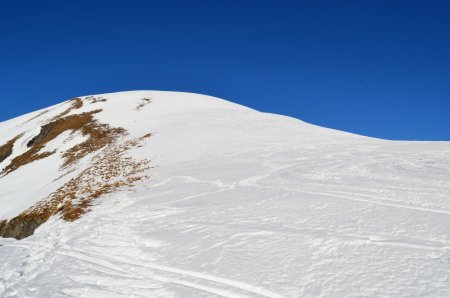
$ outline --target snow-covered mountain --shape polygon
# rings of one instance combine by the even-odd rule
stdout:
[[[1,297],[450,297],[450,142],[404,142],[375,139],[319,127],[288,117],[263,113],[220,99],[197,94],[151,91],[135,91],[80,97],[43,110],[0,123],[0,236],[0,290]]]

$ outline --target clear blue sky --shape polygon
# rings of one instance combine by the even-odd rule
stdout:
[[[371,136],[391,139],[450,140],[450,1],[379,0],[279,1],[128,1],[0,1],[0,93],[1,98],[0,121],[80,95],[139,89],[188,91],[218,96],[262,111],[289,115],[319,125]]]

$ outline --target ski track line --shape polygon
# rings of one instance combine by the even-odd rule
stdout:
[[[64,252],[56,252],[60,255],[65,256],[79,260],[111,270],[117,272],[124,274],[124,277],[133,278],[134,278],[134,276],[129,274],[127,271],[105,260],[88,256],[82,253],[71,251],[70,252],[66,251]]]
[[[368,200],[372,201],[372,199],[376,199],[380,197],[380,195],[378,196],[372,194],[364,193],[353,192],[343,191],[328,191],[328,193],[333,194],[343,195],[347,196],[348,195],[360,197],[364,198],[368,198]],[[444,210],[433,208],[425,208],[423,209],[438,210],[442,211]],[[417,207],[420,208],[424,208],[422,207]],[[400,205],[402,204],[397,204]],[[428,192],[427,194],[429,194]],[[393,204],[395,204],[394,202]],[[450,211],[449,212],[450,214]]]
[[[336,194],[332,192],[321,192],[313,191],[297,190],[294,192],[301,193],[317,195],[321,195],[325,196],[338,198],[367,203],[392,207],[412,210],[426,212],[450,215],[450,211],[440,210],[441,209],[428,208],[408,206],[404,205],[391,203],[381,202],[374,201],[360,198],[356,198],[347,196],[344,196],[340,194]]]
[[[348,233],[344,233],[329,231],[324,229],[308,228],[297,228],[285,226],[264,225],[258,226],[250,226],[246,225],[245,228],[257,231],[262,231],[266,232],[268,231],[275,234],[281,232],[295,235],[302,234],[306,234],[320,238],[338,238],[344,241],[356,240],[359,241],[364,241],[368,244],[383,246],[394,246],[414,249],[435,251],[440,250],[445,251],[450,250],[450,243],[436,242],[419,239],[401,239],[376,235],[363,235]],[[240,225],[216,222],[204,222],[196,221],[190,223],[213,226],[234,227],[243,227]],[[214,245],[198,252],[199,253],[230,241],[228,240],[217,243]],[[420,240],[425,244],[419,244]]]
[[[120,262],[124,264],[137,266],[155,270],[187,276],[217,283],[219,285],[232,287],[253,294],[270,298],[287,298],[283,296],[264,289],[260,287],[241,282],[197,272],[154,264],[138,264],[120,261]],[[107,261],[85,255],[84,252],[67,251],[65,252],[58,252],[58,254],[70,257],[109,269],[118,272],[125,274],[125,276],[131,278],[136,277],[131,275],[125,270]],[[156,280],[178,284],[192,288],[196,288],[200,290],[212,293],[225,297],[249,297],[249,296],[237,294],[224,290],[207,286],[200,285],[182,280],[172,279],[166,277],[156,276]],[[154,278],[153,274],[150,278]]]
[[[205,196],[210,195],[227,191],[232,190],[232,188],[221,188],[221,189],[209,192],[202,193],[195,195],[188,196],[182,199],[177,200],[172,202],[172,204],[174,204],[182,202],[193,199]]]
[[[284,296],[277,294],[263,288],[245,283],[224,278],[206,274],[187,270],[170,267],[153,264],[146,264],[144,265],[139,265],[147,268],[165,272],[173,273],[201,279],[211,281],[223,285],[225,285],[240,289],[250,293],[271,298],[285,298]]]
[[[415,188],[401,187],[389,185],[383,185],[382,188],[359,187],[356,189],[362,190],[368,192],[376,192],[380,190],[403,192],[404,191],[408,192],[417,193],[418,192],[427,194],[431,192],[434,192],[439,191],[445,194],[449,192],[450,188],[441,188],[437,187],[431,188]],[[315,181],[313,182],[309,182],[310,185],[315,186],[324,186],[330,188],[338,189],[343,187],[353,187],[354,186],[340,184],[330,183],[326,183]]]
[[[239,294],[222,289],[201,285],[194,283],[180,280],[176,279],[168,278],[157,275],[156,274],[153,278],[161,282],[170,283],[179,285],[202,291],[211,293],[222,297],[229,298],[250,298],[250,296]]]

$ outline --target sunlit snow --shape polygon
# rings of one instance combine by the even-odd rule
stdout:
[[[131,154],[134,158],[151,160],[150,178],[133,190],[125,190],[100,198],[93,209],[76,222],[65,222],[55,217],[37,229],[34,235],[22,240],[0,238],[0,297],[412,297],[450,297],[450,142],[404,142],[375,139],[319,127],[289,117],[259,112],[221,99],[189,93],[136,91],[101,95],[108,101],[83,106],[82,111],[94,108],[104,109],[96,117],[100,122],[128,129],[131,138],[153,133],[146,146],[134,149]],[[55,155],[24,167],[0,179],[0,219],[12,218],[58,187],[71,176],[54,182],[59,175],[60,158]],[[14,137],[21,128],[27,130],[15,152],[25,151],[25,141],[39,132],[37,122],[23,123],[38,112],[0,123],[0,144]],[[81,135],[64,143],[65,135],[48,146],[54,150],[63,150],[82,141]],[[62,104],[42,116],[49,119],[63,110]],[[150,103],[138,108],[144,98],[152,99]]]

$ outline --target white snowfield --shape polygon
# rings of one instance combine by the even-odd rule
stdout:
[[[450,297],[450,142],[405,142],[374,139],[319,127],[288,117],[263,113],[213,97],[186,93],[147,91],[101,94],[108,101],[83,106],[82,111],[97,108],[104,110],[95,116],[102,123],[127,129],[133,138],[152,132],[145,146],[134,149],[131,154],[134,158],[151,160],[150,178],[131,191],[126,189],[97,199],[95,208],[76,221],[68,223],[54,216],[35,231],[34,235],[21,240],[0,237],[0,297],[270,297]],[[61,158],[57,154],[28,165],[0,179],[0,219],[12,218],[56,189],[71,176],[58,180]],[[14,155],[27,150],[26,142],[38,133],[41,124],[68,107],[62,103],[35,120],[23,123],[41,111],[0,123],[0,145],[23,131],[27,131],[15,145]],[[83,141],[83,136],[66,134],[47,145],[61,152]],[[85,159],[77,167],[77,172],[83,170]]]

